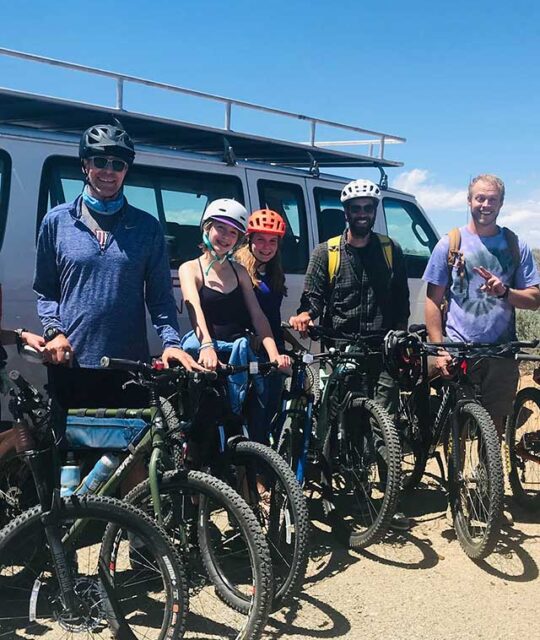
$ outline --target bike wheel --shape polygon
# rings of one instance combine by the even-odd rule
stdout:
[[[232,446],[230,461],[233,465],[229,472],[235,475],[228,479],[252,507],[266,536],[271,555],[274,574],[274,610],[280,608],[288,598],[295,596],[302,587],[308,563],[310,523],[306,499],[292,471],[279,454],[269,447],[256,442],[241,441]]]
[[[502,515],[504,488],[503,470],[498,436],[493,421],[485,409],[476,402],[466,402],[459,407],[455,416],[456,424],[450,423],[450,436],[448,458],[449,499],[457,538],[464,552],[472,559],[483,559],[494,549],[499,537]]]
[[[531,387],[521,390],[516,396],[513,413],[507,420],[505,438],[509,482],[515,499],[524,508],[530,510],[540,510],[540,389]]]
[[[167,640],[183,636],[187,614],[187,585],[180,559],[163,531],[151,519],[135,508],[112,498],[90,497],[80,500],[63,500],[56,520],[61,534],[66,534],[75,522],[83,527],[63,543],[67,562],[66,569],[72,576],[75,605],[71,611],[64,606],[56,572],[53,568],[50,552],[44,533],[40,507],[34,507],[20,516],[0,532],[0,575],[5,578],[0,593],[0,637],[19,637],[18,630],[24,630],[25,637],[70,637],[76,633],[87,637]],[[9,580],[12,570],[25,563],[29,548],[36,539],[44,541],[40,556],[41,562],[31,580],[11,586]]]
[[[397,431],[387,412],[375,401],[364,398],[355,398],[343,412],[341,438],[337,437],[336,429],[331,429],[327,438],[335,438],[328,449],[332,452],[333,486],[337,509],[346,519],[340,519],[340,523],[345,522],[350,526],[349,543],[350,548],[364,548],[381,540],[388,530],[391,519],[396,510],[400,491],[401,475],[401,450]],[[350,509],[352,497],[354,501],[354,508]]]
[[[401,391],[400,395],[397,421],[402,453],[402,488],[406,491],[410,491],[418,486],[425,471],[429,453],[430,435],[423,415],[419,413],[420,409],[417,402],[416,390],[410,391]]]
[[[251,509],[233,489],[219,479],[197,471],[166,473],[160,481],[160,500],[164,527],[181,555],[187,572],[190,592],[190,610],[185,638],[223,639],[228,638],[256,639],[260,637],[270,611],[273,585],[270,556],[264,536]],[[155,514],[148,480],[134,488],[125,499],[149,514]]]

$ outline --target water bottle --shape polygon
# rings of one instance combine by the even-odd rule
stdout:
[[[120,461],[118,457],[111,453],[105,453],[98,461],[90,472],[84,479],[77,493],[78,495],[82,495],[86,493],[95,493],[98,489],[112,474],[118,466]]]
[[[67,455],[66,464],[61,467],[60,492],[61,497],[67,497],[73,494],[80,482],[80,467],[76,463],[73,452],[69,452]]]

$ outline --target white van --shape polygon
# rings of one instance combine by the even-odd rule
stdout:
[[[77,146],[82,131],[90,125],[118,118],[136,142],[136,162],[126,178],[125,192],[129,202],[159,218],[167,238],[173,281],[182,331],[188,331],[188,320],[179,290],[177,272],[179,264],[197,255],[200,238],[199,221],[207,203],[215,198],[230,197],[242,201],[249,210],[268,207],[280,212],[288,223],[283,245],[283,258],[289,292],[282,311],[285,318],[297,310],[309,256],[315,245],[343,231],[344,217],[339,197],[341,188],[351,179],[320,172],[325,168],[376,168],[380,170],[383,195],[377,215],[376,229],[398,241],[405,252],[411,292],[411,321],[422,321],[425,291],[420,278],[439,236],[413,196],[387,187],[384,169],[402,164],[383,158],[385,146],[402,138],[206,94],[196,94],[202,99],[224,102],[226,121],[223,129],[145,115],[125,110],[123,102],[123,87],[126,82],[139,83],[193,95],[189,90],[85,67],[84,70],[114,78],[117,83],[117,103],[114,108],[69,101],[4,89],[0,89],[0,276],[3,298],[3,326],[41,332],[32,285],[37,234],[41,220],[50,208],[77,197],[83,185]],[[231,110],[238,106],[306,122],[310,125],[310,143],[291,142],[236,132],[231,127]],[[323,143],[316,140],[316,128],[331,127],[370,137],[370,154],[362,155],[332,148],[347,146],[350,142]],[[51,60],[0,49],[1,53],[47,63]],[[149,330],[153,352],[159,352],[159,344],[153,330]],[[76,65],[53,61],[56,66],[81,69]],[[12,360],[9,364],[27,370],[23,363]]]

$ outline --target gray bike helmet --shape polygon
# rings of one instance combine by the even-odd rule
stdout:
[[[133,143],[130,137],[126,131],[114,125],[104,124],[98,124],[87,129],[83,134],[80,141],[79,150],[79,158],[83,159],[98,155],[110,155],[122,159],[130,166],[132,165],[135,157],[135,152]]]

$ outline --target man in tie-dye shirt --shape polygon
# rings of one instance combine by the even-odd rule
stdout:
[[[467,195],[471,215],[469,224],[460,229],[460,251],[462,256],[452,268],[450,284],[448,261],[450,241],[448,236],[444,236],[435,247],[423,277],[428,284],[425,314],[429,340],[442,343],[445,334],[448,341],[468,341],[492,343],[503,343],[516,339],[515,312],[517,308],[535,310],[540,306],[540,278],[531,251],[525,243],[517,239],[516,246],[519,250],[519,258],[509,244],[510,232],[497,226],[497,219],[503,205],[505,190],[503,181],[496,176],[485,174],[472,179]],[[511,412],[519,375],[515,360],[488,358],[476,362],[470,369],[471,375],[480,388],[483,404],[490,413],[501,434],[504,417]],[[448,376],[449,354],[443,353],[435,361],[435,366],[443,376]],[[441,306],[446,295],[448,305],[448,313],[444,329]]]

